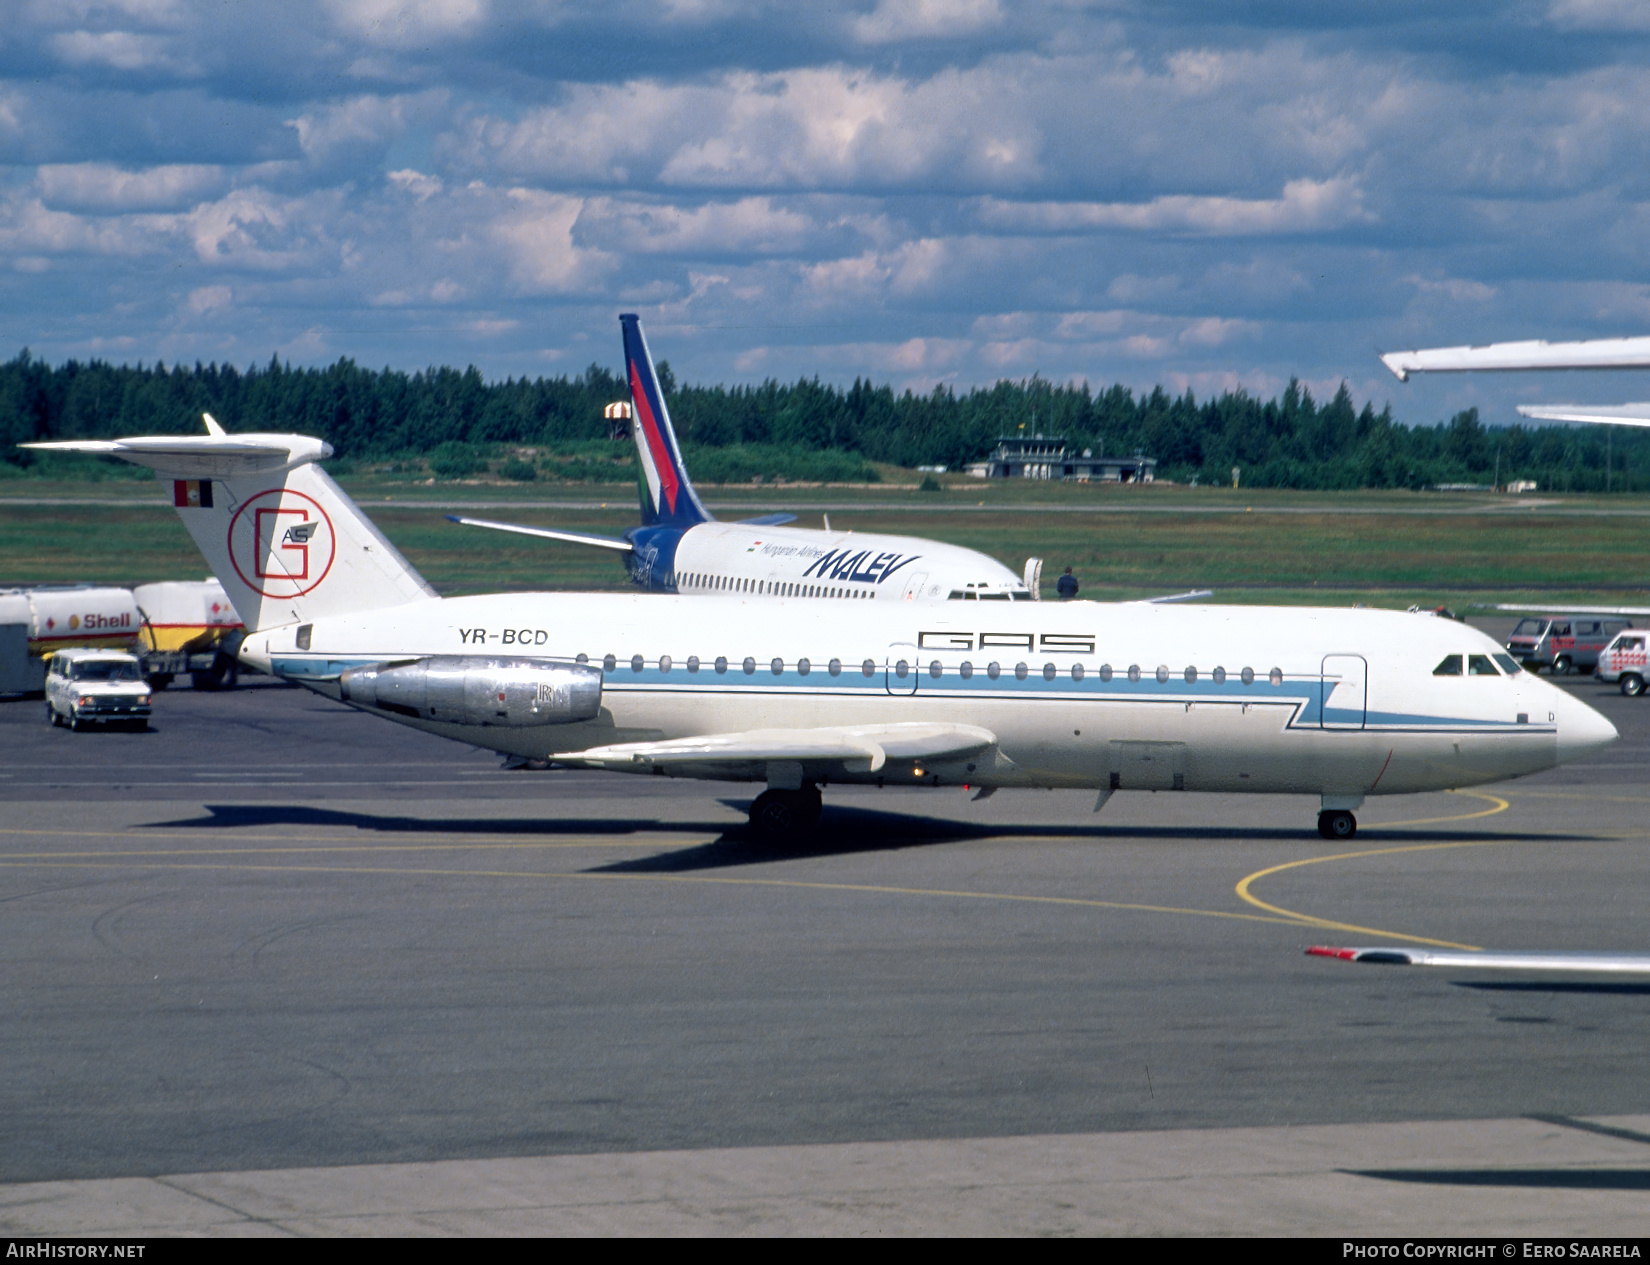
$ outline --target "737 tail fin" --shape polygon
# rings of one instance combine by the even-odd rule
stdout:
[[[289,434],[226,434],[208,418],[209,435],[38,443],[26,447],[108,455],[153,468],[161,480],[171,482],[173,504],[249,631],[393,606],[437,595],[316,462],[331,455],[331,448],[319,439]]]
[[[689,481],[649,351],[636,314],[621,314],[627,378],[633,398],[633,434],[644,477],[642,504],[643,525],[685,527],[712,520]]]

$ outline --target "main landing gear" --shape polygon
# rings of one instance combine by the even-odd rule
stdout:
[[[749,811],[750,829],[757,840],[767,845],[795,845],[812,833],[818,823],[822,808],[822,799],[818,786],[808,785],[797,789],[767,789],[754,800]]]
[[[1324,810],[1318,815],[1318,832],[1325,839],[1335,841],[1349,840],[1356,834],[1357,828],[1356,818],[1352,812],[1344,810]]]

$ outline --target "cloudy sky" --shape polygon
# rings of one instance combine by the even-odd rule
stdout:
[[[1246,0],[605,0],[9,0],[0,11],[0,355],[28,346],[47,358],[326,363],[345,355],[369,365],[477,364],[487,376],[557,374],[619,361],[617,312],[640,311],[655,351],[690,381],[869,377],[919,389],[1030,376],[1272,394],[1294,373],[1324,392],[1339,381],[1419,422],[1472,402],[1503,421],[1519,399],[1650,399],[1642,374],[1444,378],[1398,386],[1376,362],[1376,350],[1493,339],[1650,333],[1650,4],[1643,0]]]

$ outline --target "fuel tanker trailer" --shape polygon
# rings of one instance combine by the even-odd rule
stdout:
[[[217,579],[209,578],[204,581],[167,581],[138,586],[133,592],[142,620],[138,641],[145,676],[154,690],[165,689],[178,676],[188,672],[195,689],[232,688],[239,670],[235,655],[245,631],[241,620]]]
[[[8,660],[0,674],[9,690],[24,692],[40,691],[44,686],[46,661],[57,651],[73,647],[132,651],[138,646],[142,618],[133,592],[125,588],[89,586],[48,587],[0,589],[0,624],[15,636],[0,638],[0,649]]]

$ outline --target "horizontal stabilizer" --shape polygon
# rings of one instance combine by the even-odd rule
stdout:
[[[459,516],[447,515],[449,521],[464,525],[520,534],[626,552],[633,552],[633,545],[628,540],[596,534],[505,523]]]
[[[1403,382],[1414,372],[1506,371],[1555,369],[1650,368],[1650,336],[1553,343],[1539,340],[1415,350],[1382,354],[1381,361]]]
[[[737,520],[740,524],[750,526],[774,526],[783,525],[795,521],[798,516],[790,513],[774,513],[742,520]]]
[[[1533,419],[1559,421],[1623,425],[1650,428],[1650,403],[1631,403],[1617,406],[1575,405],[1519,405],[1516,410],[1522,415]]]
[[[777,761],[807,763],[811,776],[821,776],[831,768],[859,774],[880,772],[890,762],[959,760],[985,751],[996,744],[995,734],[977,726],[923,722],[909,722],[877,725],[827,727],[804,729],[767,729],[654,742],[619,744],[549,757],[553,761],[616,769],[640,770],[657,766],[714,765],[735,775],[760,776],[760,766]]]
[[[1486,951],[1424,949],[1398,947],[1340,948],[1314,945],[1306,951],[1308,955],[1332,957],[1353,962],[1494,970],[1519,970],[1553,972],[1650,975],[1650,954],[1600,952]]]
[[[24,448],[120,457],[128,462],[153,468],[164,478],[204,477],[227,478],[240,475],[269,474],[332,456],[332,448],[322,441],[306,436],[282,434],[248,434],[225,436],[220,433],[201,436],[151,436],[106,440],[51,441],[20,445]]]

